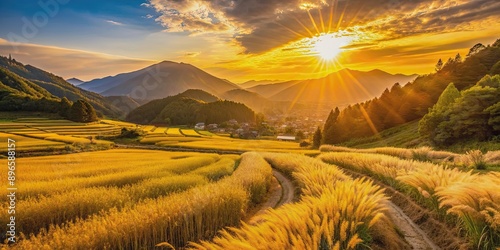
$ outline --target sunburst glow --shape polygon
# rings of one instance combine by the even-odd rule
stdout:
[[[312,38],[311,45],[312,46],[311,51],[316,55],[320,57],[321,59],[329,61],[333,59],[343,50],[342,47],[348,45],[350,41],[350,37],[338,37],[333,34],[323,34],[316,37]]]

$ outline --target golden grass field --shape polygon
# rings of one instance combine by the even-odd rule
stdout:
[[[442,215],[454,215],[474,246],[479,246],[486,249],[490,249],[500,243],[500,192],[500,176],[499,172],[477,173],[467,172],[445,165],[406,159],[380,154],[374,154],[354,152],[335,152],[322,154],[318,157],[323,161],[352,169],[377,178],[395,187],[411,187],[401,189],[411,196],[415,195],[431,209]]]
[[[256,245],[269,249],[360,249],[374,244],[372,235],[386,233],[393,228],[385,215],[387,198],[380,187],[365,179],[354,179],[344,174],[341,168],[347,168],[376,178],[396,188],[430,209],[448,222],[457,223],[470,243],[482,249],[492,249],[500,244],[500,174],[494,171],[484,172],[469,170],[482,163],[499,164],[499,153],[471,151],[465,154],[458,154],[425,147],[414,149],[392,148],[355,149],[336,146],[322,146],[321,151],[300,148],[298,143],[266,140],[242,140],[191,129],[144,126],[108,120],[90,124],[82,124],[61,120],[33,119],[21,119],[14,122],[0,123],[0,139],[13,138],[19,151],[60,150],[70,145],[91,143],[85,133],[104,133],[108,131],[119,131],[123,128],[140,129],[147,133],[139,141],[143,144],[196,150],[255,151],[238,155],[225,155],[188,152],[172,152],[152,150],[116,149],[58,155],[17,158],[16,162],[17,186],[17,230],[24,235],[18,244],[5,249],[150,249],[156,246],[196,249],[253,249]],[[269,211],[260,217],[258,223],[246,224],[242,221],[251,209],[264,201],[272,180],[271,165],[293,180],[298,189],[296,202]],[[110,141],[92,139],[93,143],[110,146]],[[0,178],[7,179],[7,168],[0,168]],[[6,184],[2,184],[0,195],[7,196]],[[7,217],[0,217],[0,224],[8,224]],[[0,209],[7,211],[7,203],[1,203]],[[0,165],[7,165],[7,159],[0,159]],[[319,155],[314,158],[305,155]]]
[[[19,230],[27,235],[32,232],[36,235],[23,240],[12,249],[41,249],[45,248],[64,249],[96,249],[117,248],[136,249],[140,247],[150,248],[161,242],[167,242],[177,247],[185,245],[189,241],[213,237],[218,230],[226,226],[237,226],[245,213],[246,209],[262,201],[267,192],[271,179],[271,167],[260,155],[249,153],[242,156],[238,168],[234,170],[239,156],[231,155],[224,156],[209,154],[181,153],[141,150],[109,150],[111,151],[74,154],[76,160],[64,159],[64,156],[53,156],[19,159],[18,179],[25,178],[29,180],[19,185],[19,189],[34,190],[18,204],[18,211],[22,211]],[[29,173],[35,163],[38,167],[35,173]],[[116,178],[101,178],[112,175]],[[59,185],[67,188],[57,189]],[[113,166],[110,170],[104,166]],[[53,185],[54,180],[60,182]]]

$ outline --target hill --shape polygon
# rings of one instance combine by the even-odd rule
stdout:
[[[8,58],[0,56],[0,67],[22,78],[24,82],[29,82],[40,87],[54,96],[60,98],[65,97],[71,101],[84,100],[89,103],[98,111],[108,116],[117,117],[120,115],[120,110],[112,105],[102,96],[98,94],[81,89],[67,82],[63,78],[30,65],[25,65],[19,62],[14,59],[10,60]]]
[[[0,111],[33,111],[56,112],[59,102],[59,98],[51,94],[46,90],[30,81],[25,79],[6,69],[0,67]]]
[[[269,97],[271,100],[280,101],[295,101],[313,103],[327,103],[336,106],[346,105],[370,99],[381,94],[385,89],[398,82],[404,84],[415,79],[416,75],[409,76],[400,74],[394,75],[388,73],[380,70],[374,70],[366,72],[344,69],[322,78],[316,79],[288,82],[277,88],[289,85],[289,87],[281,90]]]
[[[284,81],[276,80],[251,80],[237,85],[240,87],[246,89],[260,85],[266,85],[279,83]]]
[[[148,100],[159,99],[179,94],[189,89],[199,89],[214,95],[218,95],[233,89],[238,89],[238,86],[226,80],[221,79],[207,73],[200,69],[188,64],[163,61],[140,70],[93,80],[80,85],[81,88],[99,93],[106,96],[118,96],[122,95],[129,96],[135,99]]]
[[[75,86],[77,86],[85,82],[77,78],[69,78],[71,79],[66,79],[67,82]]]
[[[236,90],[231,90],[222,94],[221,96],[223,99],[242,103],[255,110],[260,111],[275,106],[275,103],[259,94],[247,90],[241,89],[234,89]]]
[[[225,100],[223,101],[208,93],[198,90],[188,90],[177,95],[151,101],[130,112],[127,116],[126,120],[131,122],[143,124],[185,125],[193,125],[198,122],[213,123],[221,123],[231,119],[235,119],[240,122],[253,122],[255,114],[252,110],[243,104]]]
[[[470,51],[465,60],[458,54],[454,59],[450,58],[444,66],[438,67],[436,73],[418,77],[415,81],[404,86],[397,84],[383,92],[381,96],[368,101],[350,106],[339,112],[331,112],[330,116],[324,126],[324,136],[326,144],[334,144],[356,138],[371,136],[381,131],[422,118],[437,101],[443,91],[451,82],[460,91],[470,88],[487,75],[500,74],[500,39],[491,46],[485,46],[481,44],[475,45]],[[472,102],[469,106],[476,107],[477,105]],[[471,123],[477,118],[469,120]]]
[[[286,89],[298,83],[300,81],[295,81],[280,82],[282,83],[267,84],[259,85],[248,88],[246,90],[257,93],[267,98],[269,98]]]

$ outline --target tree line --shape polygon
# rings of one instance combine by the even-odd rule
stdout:
[[[193,125],[199,122],[203,122],[207,124],[214,123],[218,124],[233,119],[239,122],[247,122],[251,123],[255,122],[255,112],[243,104],[225,100],[218,100],[211,102],[206,102],[194,98],[197,96],[192,97],[187,93],[182,93],[175,96],[167,97],[162,99],[154,100],[133,110],[127,115],[126,120],[132,122],[142,124],[173,125]]]

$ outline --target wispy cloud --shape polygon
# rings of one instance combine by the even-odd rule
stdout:
[[[119,26],[123,26],[124,24],[123,23],[111,20],[106,20],[106,22],[111,24]]]
[[[43,69],[65,78],[76,77],[83,80],[88,80],[135,70],[148,66],[156,62],[156,61],[138,59],[134,58],[123,57],[100,53],[71,49],[57,47],[32,44],[13,44],[5,40],[0,38],[0,55],[6,55],[11,54],[17,60],[23,63],[32,65]],[[22,53],[13,53],[13,46],[17,46]]]
[[[232,32],[237,42],[244,47],[247,53],[261,53],[304,37],[310,37],[318,33],[340,31],[353,34],[378,33],[376,40],[393,40],[398,38],[423,34],[475,30],[498,24],[500,9],[500,2],[496,0],[390,0],[351,0],[347,1],[335,0],[330,1],[322,0],[318,1],[296,0],[270,0],[266,1],[256,0],[219,0],[215,1],[195,0],[149,0],[148,5],[156,10],[160,15],[156,20],[160,23],[170,32]]]

